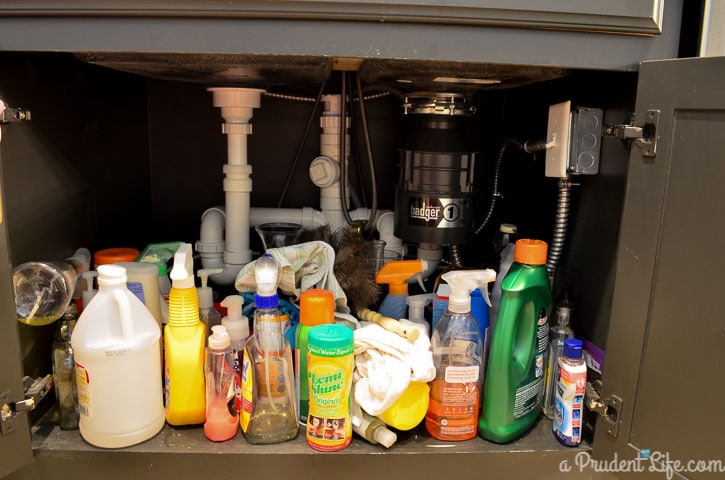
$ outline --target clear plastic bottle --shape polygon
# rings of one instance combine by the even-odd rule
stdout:
[[[554,399],[556,386],[559,376],[559,370],[558,361],[563,353],[564,343],[567,338],[571,338],[575,335],[569,326],[571,317],[571,305],[567,303],[563,303],[557,307],[556,318],[555,325],[550,329],[549,336],[549,346],[545,379],[545,390],[543,404],[543,412],[547,418],[553,419],[554,411]]]
[[[57,325],[52,349],[53,371],[53,379],[59,414],[60,428],[67,430],[78,429],[79,417],[79,411],[77,390],[75,378],[74,359],[71,337],[78,317],[77,308],[72,302],[67,308]]]
[[[13,269],[13,285],[17,320],[32,326],[40,326],[49,324],[60,318],[71,301],[74,293],[76,284],[81,272],[89,268],[91,255],[89,249],[81,248],[76,251],[72,257],[59,261],[32,261],[21,264]]]
[[[242,369],[242,410],[240,414],[240,423],[246,440],[253,444],[264,444],[277,443],[293,439],[298,435],[298,429],[291,348],[284,335],[284,322],[279,313],[277,292],[278,266],[275,260],[266,253],[255,262],[255,275],[257,286],[255,298],[254,330],[245,347]]]
[[[225,327],[221,325],[214,325],[212,329],[212,333],[208,339],[208,346],[206,350],[205,372],[206,382],[206,420],[204,424],[204,434],[210,441],[225,441],[235,436],[239,427],[237,410],[235,404],[234,380],[235,376],[234,367],[234,356],[229,337]]]
[[[426,429],[431,436],[440,440],[454,441],[467,440],[475,437],[477,433],[477,425],[484,374],[483,367],[483,341],[477,321],[471,312],[471,299],[470,294],[474,289],[483,286],[482,292],[486,292],[485,284],[495,279],[494,270],[460,270],[445,273],[442,277],[449,285],[450,291],[448,309],[437,323],[432,335],[431,346],[436,373],[436,377],[430,384],[430,399],[425,421]]]
[[[230,339],[230,343],[234,354],[235,387],[235,393],[236,399],[235,406],[238,413],[241,409],[241,367],[243,360],[243,355],[244,347],[249,336],[249,321],[247,317],[242,315],[243,299],[242,295],[228,295],[220,304],[227,309],[227,315],[222,318],[221,323],[226,329]]]
[[[214,308],[213,293],[212,288],[208,286],[208,275],[223,272],[223,269],[201,269],[197,272],[197,276],[201,279],[201,286],[197,289],[199,301],[199,313],[200,319],[205,326],[207,335],[211,334],[213,326],[217,325],[221,325],[221,314]]]
[[[491,306],[489,328],[493,331],[497,318],[502,292],[501,285],[505,277],[513,262],[515,244],[517,240],[518,232],[517,226],[514,224],[502,223],[494,238],[493,244],[494,254],[494,269],[498,272],[496,280],[492,286],[491,295]]]
[[[494,237],[493,245],[494,251],[494,261],[500,262],[501,254],[506,246],[510,244],[514,245],[518,238],[518,230],[517,225],[508,223],[501,223],[499,229]],[[494,269],[498,270],[499,265]]]

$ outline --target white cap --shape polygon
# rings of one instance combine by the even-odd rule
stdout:
[[[257,294],[261,296],[271,296],[277,293],[278,269],[278,265],[275,259],[270,254],[265,254],[256,260],[255,265],[255,279],[257,287]]]
[[[503,233],[510,234],[516,234],[517,232],[517,225],[508,223],[501,223],[499,227],[499,231]]]
[[[201,286],[197,288],[198,294],[199,308],[206,309],[213,307],[213,292],[212,288],[207,286],[209,275],[213,274],[222,273],[223,269],[220,268],[216,269],[202,269],[198,270],[197,275],[201,280]]]
[[[448,310],[455,313],[465,313],[470,312],[471,299],[470,293],[477,288],[481,287],[487,283],[495,281],[496,277],[496,272],[490,268],[483,270],[459,270],[447,272],[440,277],[448,283],[450,290]],[[487,288],[481,288],[481,291],[488,305],[492,306],[488,295]]]
[[[125,267],[118,265],[108,264],[106,265],[100,265],[97,270],[98,272],[98,280],[99,288],[107,286],[112,286],[125,284],[127,280],[127,275]]]
[[[193,288],[195,285],[193,277],[193,269],[192,246],[188,243],[182,243],[177,250],[174,256],[174,262],[170,275],[173,287],[179,289]]]
[[[212,333],[208,339],[208,346],[210,350],[224,350],[230,347],[230,338],[226,328],[222,325],[214,325],[212,328]]]
[[[397,440],[397,435],[392,431],[383,425],[382,425],[374,430],[373,435],[374,440],[385,447],[390,448]]]
[[[227,330],[233,346],[237,350],[241,349],[242,343],[249,335],[249,323],[247,317],[242,315],[243,297],[240,295],[228,295],[220,304],[227,309],[227,315],[221,320],[222,324]]]

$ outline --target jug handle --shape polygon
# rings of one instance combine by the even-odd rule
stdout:
[[[122,332],[125,339],[130,340],[134,337],[134,331],[131,310],[129,300],[124,291],[120,289],[117,289],[113,291],[114,296],[119,308],[121,320]]]

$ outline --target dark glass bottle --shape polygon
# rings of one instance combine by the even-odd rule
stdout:
[[[78,317],[78,313],[75,304],[71,303],[62,316],[56,327],[54,341],[52,347],[53,377],[61,428],[66,430],[77,429],[79,421],[79,410],[75,374],[73,350],[71,343],[71,337]]]

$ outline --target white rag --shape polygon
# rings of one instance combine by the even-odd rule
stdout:
[[[414,343],[373,323],[360,322],[361,327],[354,331],[355,370],[353,377],[355,384],[355,401],[369,414],[375,416],[380,415],[396,402],[408,387],[411,381],[427,383],[435,378],[435,368],[430,347],[430,340],[422,326],[401,318],[401,323],[411,328],[418,328],[421,334]]]
[[[350,313],[345,293],[334,275],[335,253],[333,247],[325,242],[319,241],[312,241],[290,246],[269,249],[265,252],[269,254],[277,261],[279,268],[279,289],[286,294],[299,298],[301,292],[311,288],[319,288],[328,290],[332,292],[336,301],[336,311],[344,313]],[[256,260],[245,265],[239,272],[235,281],[235,288],[241,292],[252,292],[256,291],[255,268]]]

